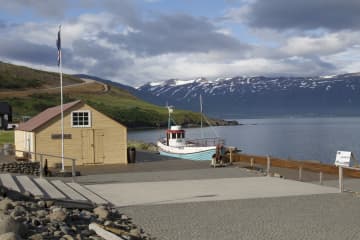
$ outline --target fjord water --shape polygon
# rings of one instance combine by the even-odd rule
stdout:
[[[271,155],[271,156],[297,160],[317,160],[326,163],[334,164],[337,150],[352,151],[360,161],[360,117],[336,117],[330,118],[320,117],[318,118],[288,118],[254,119],[238,119],[239,123],[244,125],[232,126],[208,127],[202,129],[204,137],[214,137],[216,133],[220,137],[225,139],[228,146],[234,146],[241,150],[245,153],[259,155]],[[128,136],[129,140],[138,140],[155,143],[159,138],[164,136],[164,129],[158,130],[136,131],[129,131]],[[201,132],[199,128],[186,129],[187,138],[201,138]]]

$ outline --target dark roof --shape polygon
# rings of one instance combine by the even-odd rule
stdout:
[[[49,108],[40,113],[27,121],[23,123],[20,123],[19,128],[18,126],[17,130],[28,131],[33,131],[39,127],[43,125],[52,119],[56,117],[61,114],[61,105],[55,107]],[[82,101],[79,100],[65,104],[63,104],[63,112],[64,112],[81,102]]]

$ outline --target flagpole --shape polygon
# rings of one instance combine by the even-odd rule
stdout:
[[[63,88],[62,69],[62,65],[61,46],[61,40],[60,36],[61,32],[61,24],[59,27],[58,39],[59,43],[58,42],[59,60],[59,65],[60,83],[61,101],[61,155],[62,165],[61,172],[65,172],[64,163],[64,128],[63,103]]]

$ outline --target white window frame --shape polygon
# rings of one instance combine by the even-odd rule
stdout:
[[[71,112],[71,127],[74,128],[82,128],[91,127],[92,123],[91,112],[88,110],[77,110],[79,111],[75,111]],[[74,113],[87,113],[88,115],[88,125],[74,125]]]

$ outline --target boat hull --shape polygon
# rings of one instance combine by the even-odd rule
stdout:
[[[201,147],[194,148],[188,147],[182,148],[178,148],[166,146],[158,143],[158,148],[160,155],[168,156],[172,157],[198,161],[199,160],[211,160],[213,155],[216,153],[216,148],[215,146],[211,147],[205,147],[201,148]]]

